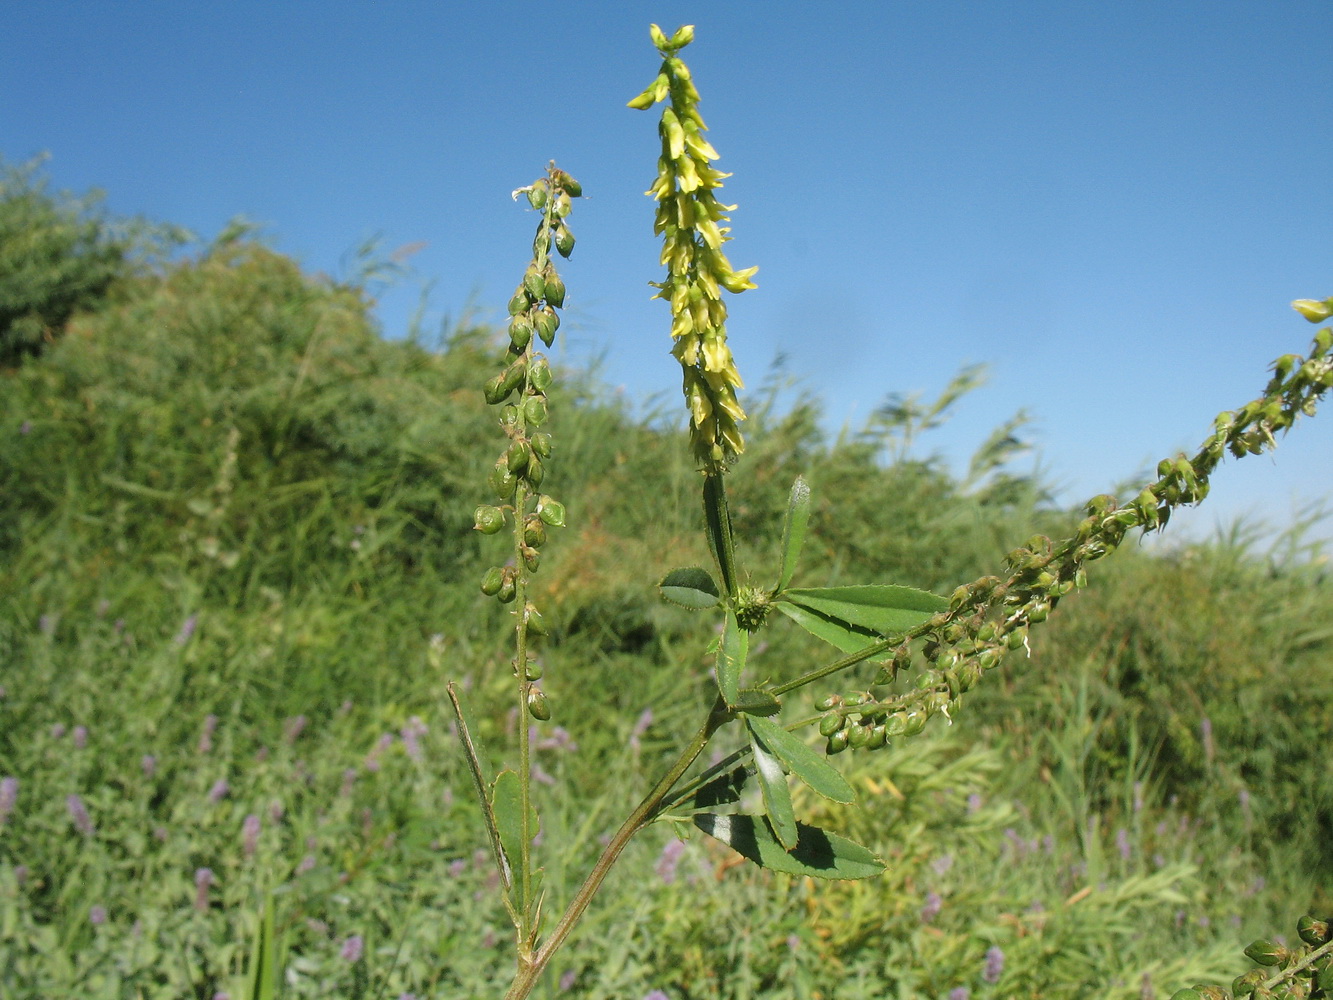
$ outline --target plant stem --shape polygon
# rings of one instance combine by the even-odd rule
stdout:
[[[514,980],[505,996],[505,1000],[522,1000],[529,996],[542,970],[572,931],[621,853],[635,834],[651,821],[662,801],[697,758],[718,728],[733,717],[719,696],[706,720],[671,767],[624,822],[603,851],[552,932],[526,963],[522,963]]]

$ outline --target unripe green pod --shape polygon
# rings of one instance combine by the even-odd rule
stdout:
[[[534,324],[537,333],[544,344],[548,347],[552,345],[555,334],[559,327],[559,317],[549,305],[537,312],[534,318]]]
[[[534,330],[532,325],[521,313],[511,319],[508,329],[512,349],[519,354],[526,350],[531,342]]]
[[[532,604],[527,604],[524,614],[528,632],[535,635],[542,636],[549,636],[549,629],[543,617]]]
[[[506,453],[506,461],[508,470],[516,475],[521,473],[528,465],[532,455],[530,446],[525,440],[515,440],[509,447]]]
[[[534,303],[539,301],[545,296],[545,284],[541,273],[534,263],[530,264],[524,276],[523,285],[527,295]]]
[[[840,729],[827,739],[826,752],[831,755],[839,753],[847,748],[849,741],[849,735],[847,729]]]
[[[565,171],[557,168],[552,175],[555,186],[567,193],[572,198],[582,197],[582,188],[580,183]]]
[[[843,699],[843,703],[848,706],[853,707],[864,704],[870,698],[864,693],[857,692],[846,695]]]
[[[504,578],[503,573],[500,567],[492,567],[485,575],[481,584],[481,591],[488,596],[495,596],[501,591]]]
[[[885,746],[887,742],[887,732],[885,724],[876,724],[870,731],[869,738],[866,745],[868,750],[876,750]]]
[[[562,219],[566,217],[572,209],[572,202],[569,194],[562,191],[556,197],[553,208],[553,213],[557,218]]]
[[[504,401],[512,393],[512,388],[505,388],[503,374],[488,379],[484,384],[483,388],[484,398],[488,404],[495,405]]]
[[[519,414],[519,410],[517,406],[513,404],[506,404],[501,411],[501,425],[507,427],[511,427],[517,423]]]
[[[509,570],[503,574],[501,586],[496,595],[499,601],[506,604],[510,603],[515,599],[517,590],[516,583],[512,570]]]
[[[564,305],[566,290],[564,282],[554,270],[548,266],[545,281],[545,299],[551,305],[558,308]]]
[[[864,748],[868,744],[870,733],[868,728],[863,725],[858,724],[850,727],[848,731],[848,741],[850,746],[854,749]]]
[[[1244,951],[1244,954],[1258,965],[1269,967],[1276,965],[1288,956],[1288,949],[1272,941],[1265,939],[1259,939],[1251,943]]]
[[[552,440],[549,434],[544,432],[533,435],[530,442],[533,450],[536,454],[543,458],[549,457],[552,451]]]
[[[539,517],[529,517],[526,521],[524,527],[524,544],[535,547],[539,547],[545,543],[547,539],[545,527]]]
[[[823,716],[820,721],[819,726],[819,731],[820,735],[826,738],[830,737],[842,727],[843,721],[841,717],[835,713]]]
[[[474,512],[474,529],[488,535],[495,534],[502,530],[505,524],[504,512],[499,508],[489,505],[478,505]]]
[[[544,693],[540,688],[534,686],[529,688],[527,699],[527,706],[530,713],[534,718],[540,721],[548,721],[551,717],[551,710],[547,699]]]
[[[1009,633],[1006,637],[1005,642],[1007,647],[1013,651],[1024,646],[1027,638],[1027,630],[1026,626],[1020,626]]]
[[[537,180],[527,191],[527,198],[532,208],[540,210],[545,206],[549,192],[549,185],[546,179]]]
[[[1261,969],[1254,969],[1249,972],[1235,978],[1231,985],[1231,992],[1236,997],[1252,997],[1255,988],[1265,981],[1266,973]]]
[[[562,220],[556,227],[554,241],[557,251],[562,257],[569,258],[575,245],[575,237]]]
[[[885,723],[886,735],[891,738],[906,735],[908,718],[905,713],[898,712],[889,716]]]
[[[502,500],[513,500],[518,480],[508,469],[506,460],[503,456],[493,468],[488,477],[489,483],[498,497]]]
[[[509,301],[508,306],[508,313],[512,316],[518,315],[528,310],[532,302],[525,288],[521,285],[515,292]]]
[[[1301,940],[1307,944],[1318,947],[1328,942],[1330,938],[1330,926],[1328,921],[1318,920],[1307,914],[1302,916],[1298,919],[1297,930]]]
[[[872,681],[872,686],[884,686],[892,683],[896,677],[897,672],[893,663],[889,662],[881,663]]]
[[[539,458],[531,453],[531,449],[528,449],[529,455],[527,463],[523,473],[523,476],[532,487],[536,488],[540,486],[544,478],[544,467]]]
[[[530,547],[524,546],[521,550],[523,561],[525,565],[530,572],[535,572],[539,568],[540,562],[540,554],[538,550]]]
[[[530,396],[523,400],[522,409],[523,415],[527,423],[535,427],[543,425],[547,418],[547,406],[544,396]]]
[[[1187,988],[1176,991],[1169,1000],[1202,1000],[1201,996],[1196,990]]]
[[[527,663],[525,672],[526,680],[533,681],[541,679],[544,674],[544,668],[540,660],[534,659],[530,659]]]
[[[528,373],[529,383],[535,391],[545,393],[553,380],[553,376],[546,358],[539,355],[530,365]]]
[[[820,711],[826,711],[842,705],[842,697],[836,694],[827,696],[815,703],[815,708]]]
[[[1027,616],[1029,622],[1034,623],[1039,623],[1045,621],[1049,615],[1050,605],[1044,602],[1039,602],[1032,605],[1029,610]]]
[[[553,527],[564,527],[566,522],[566,510],[564,505],[548,496],[542,495],[539,499],[536,510],[538,517],[546,524]]]

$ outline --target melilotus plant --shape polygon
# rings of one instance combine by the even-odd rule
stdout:
[[[1333,329],[1320,329],[1308,357],[1284,355],[1260,397],[1220,416],[1196,453],[1162,460],[1155,479],[1124,505],[1107,495],[1093,498],[1074,534],[1061,540],[1037,535],[1008,554],[1003,569],[941,596],[892,583],[823,587],[797,586],[797,571],[811,509],[811,489],[799,477],[791,488],[778,564],[761,574],[739,564],[725,481],[745,449],[739,375],[727,343],[725,293],[752,290],[756,268],[736,270],[723,252],[733,208],[716,198],[726,174],[717,170],[691,74],[678,54],[694,37],[689,25],[668,37],[654,24],[650,33],[663,61],[656,79],[628,105],[642,111],[664,102],[658,129],[662,148],[652,189],[666,275],[654,285],[671,310],[672,353],[681,366],[691,448],[700,472],[704,531],[716,565],[673,569],[659,583],[662,599],[709,616],[716,696],[690,739],[613,835],[560,916],[549,923],[533,842],[540,826],[532,792],[530,725],[517,725],[517,766],[488,779],[457,687],[448,688],[516,940],[517,968],[507,999],[526,998],[554,954],[566,940],[631,838],[654,822],[690,823],[762,868],[831,880],[872,878],[886,866],[870,849],[798,820],[788,782],[793,778],[836,802],[852,802],[854,789],[826,757],[846,752],[871,752],[912,739],[939,715],[952,723],[968,694],[1010,654],[1027,649],[1029,630],[1046,620],[1063,597],[1086,583],[1086,568],[1118,547],[1135,529],[1162,530],[1176,509],[1205,499],[1211,474],[1228,452],[1237,457],[1262,453],[1333,385]],[[518,191],[539,214],[532,258],[509,303],[508,348],[499,370],[483,388],[498,413],[505,444],[488,477],[493,502],[476,507],[476,529],[489,535],[508,531],[509,561],[486,572],[480,589],[509,607],[513,625],[513,700],[518,711],[540,725],[553,717],[534,648],[548,632],[529,588],[550,529],[565,525],[566,508],[542,490],[554,447],[545,427],[554,372],[536,344],[551,345],[566,294],[552,251],[567,258],[575,243],[566,221],[581,186],[552,163],[543,177]],[[1237,983],[1236,995],[1321,996],[1332,987],[1328,922],[1302,918],[1299,950],[1257,941],[1247,953],[1266,968]],[[746,670],[751,637],[766,626],[775,611],[836,649],[830,660],[797,676],[767,681]],[[736,733],[740,747],[707,767],[693,768],[706,746],[723,730]],[[1333,316],[1333,300],[1294,303],[1314,323]],[[754,814],[736,811],[746,786],[758,786],[762,808]],[[801,708],[794,696],[810,689],[813,703]],[[1226,996],[1215,987],[1198,987],[1198,996]],[[803,735],[817,729],[823,752]]]

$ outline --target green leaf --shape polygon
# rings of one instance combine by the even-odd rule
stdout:
[[[785,850],[792,850],[797,844],[798,832],[785,772],[777,758],[768,752],[760,740],[751,732],[751,744],[756,771],[760,784],[766,813],[772,829]]]
[[[811,509],[811,490],[802,477],[798,477],[791,488],[788,507],[784,525],[780,577],[774,592],[780,592],[786,588],[793,577],[805,537]]]
[[[659,590],[664,600],[682,607],[699,610],[716,606],[721,596],[716,583],[707,571],[699,567],[687,567],[671,571],[659,584]]]
[[[700,814],[692,818],[697,827],[760,866],[789,874],[829,879],[857,879],[877,876],[886,868],[885,863],[865,848],[846,839],[805,824],[797,823],[798,837],[796,847],[790,851],[784,849],[763,816]]]
[[[709,809],[739,801],[741,793],[753,772],[752,768],[742,765],[713,779],[694,792],[691,801],[691,807],[696,810]]]
[[[824,588],[790,589],[781,595],[784,600],[861,628],[865,628],[884,636],[906,631],[922,623],[935,614],[948,609],[948,599],[910,587],[891,585],[864,585]]]
[[[522,858],[521,786],[519,776],[515,771],[506,769],[498,774],[492,786],[491,808],[506,863],[506,869],[511,870]],[[537,831],[537,817],[535,811],[529,806],[529,833],[534,836]],[[512,881],[511,875],[506,881]]]
[[[837,802],[849,803],[855,800],[855,792],[842,775],[822,756],[798,737],[770,719],[749,717],[746,722],[752,733],[763,746],[783,763],[792,774],[820,794]]]
[[[703,493],[706,532],[710,547],[718,563],[726,595],[734,599],[738,589],[731,521],[722,474],[712,474],[705,477]]]
[[[716,660],[716,676],[720,691],[724,700],[729,707],[737,701],[739,678],[744,667],[748,648],[748,634],[739,626],[735,612],[729,609],[726,614],[723,634],[719,644]]]
[[[744,715],[769,716],[777,714],[781,709],[781,701],[769,691],[758,688],[744,688],[739,691],[735,703],[730,706],[733,710]]]
[[[775,607],[813,635],[833,645],[844,652],[853,653],[880,641],[883,637],[869,630],[852,626],[847,623],[781,600],[773,603]]]

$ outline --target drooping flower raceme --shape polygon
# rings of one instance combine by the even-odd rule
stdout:
[[[654,233],[665,236],[660,261],[669,271],[664,281],[652,283],[672,309],[673,354],[683,367],[683,389],[689,413],[692,450],[706,473],[719,474],[745,448],[738,423],[746,418],[734,391],[743,386],[727,343],[726,322],[727,310],[720,291],[739,292],[756,287],[751,280],[758,268],[735,271],[721,248],[729,238],[728,215],[736,207],[719,202],[713,192],[729,174],[711,168],[718,154],[702,133],[707,129],[697,107],[699,97],[689,70],[676,53],[693,39],[693,26],[683,26],[668,39],[657,25],[651,26],[652,39],[665,59],[656,80],[628,106],[644,110],[670,97],[658,127],[662,145],[657,178],[648,193],[658,202]]]

